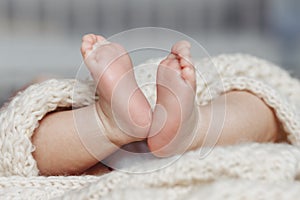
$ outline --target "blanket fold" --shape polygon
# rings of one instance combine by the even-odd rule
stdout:
[[[70,176],[46,177],[38,176],[39,172],[35,161],[32,155],[34,148],[30,140],[41,119],[48,113],[59,108],[82,107],[92,104],[96,98],[93,83],[88,81],[68,80],[51,80],[31,86],[16,96],[0,110],[0,197],[10,199],[22,197],[26,199],[45,199],[50,198],[75,199],[142,199],[197,199],[201,198],[212,199],[255,199],[259,196],[263,199],[294,199],[300,195],[299,185],[300,169],[300,120],[299,114],[300,104],[300,82],[292,77],[284,70],[273,64],[249,55],[235,54],[202,59],[194,63],[197,70],[197,100],[200,105],[204,105],[213,99],[229,91],[236,90],[244,90],[252,93],[262,99],[266,104],[272,108],[288,139],[288,143],[274,144],[268,144],[246,143],[238,145],[225,147],[216,147],[205,157],[200,156],[204,148],[185,153],[173,164],[150,173],[134,174],[116,171],[100,176]],[[144,67],[136,66],[135,71],[138,84],[143,85],[144,81],[152,84],[155,80],[157,65],[161,59],[155,59],[142,64],[152,66],[146,72]],[[154,84],[141,88],[153,107],[156,97],[156,92]],[[159,160],[148,164],[160,166]],[[133,167],[143,167],[144,163]]]

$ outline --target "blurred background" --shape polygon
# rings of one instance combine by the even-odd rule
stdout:
[[[166,0],[45,0],[0,0],[0,104],[8,98],[9,94],[38,75],[49,74],[57,75],[61,77],[74,77],[76,72],[82,61],[79,50],[82,35],[92,32],[108,37],[112,35],[132,28],[148,26],[155,26],[174,29],[190,36],[203,45],[211,56],[223,53],[234,53],[238,52],[251,54],[271,61],[286,68],[294,77],[300,77],[300,0],[294,0]]]

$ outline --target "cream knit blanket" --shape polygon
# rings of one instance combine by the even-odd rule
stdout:
[[[205,82],[198,78],[198,87],[197,98],[200,104],[204,104],[223,93],[232,90],[247,90],[262,98],[274,111],[288,137],[289,143],[275,144],[265,144],[249,143],[226,147],[217,147],[205,158],[200,158],[199,150],[188,152],[172,165],[154,172],[141,174],[134,174],[116,171],[100,176],[64,176],[46,177],[38,176],[39,171],[31,153],[35,150],[30,140],[34,130],[45,114],[60,107],[70,107],[73,103],[77,108],[91,104],[94,100],[93,86],[89,83],[79,82],[75,80],[51,80],[32,86],[20,93],[1,109],[0,116],[0,199],[49,199],[53,198],[68,199],[190,199],[300,199],[300,148],[300,126],[299,122],[300,96],[300,84],[298,80],[291,78],[287,72],[268,62],[251,56],[238,54],[236,55],[223,55],[212,58],[218,73],[207,73]],[[136,73],[139,84],[143,80],[155,81],[155,70],[144,71],[137,68]],[[141,88],[153,106],[156,96],[154,86]],[[208,58],[195,63],[197,67],[208,71],[212,66]],[[149,165],[155,166],[166,160],[149,161]],[[75,103],[72,97],[75,90],[77,97]],[[72,89],[76,83],[76,90]],[[132,167],[143,168],[138,165]]]

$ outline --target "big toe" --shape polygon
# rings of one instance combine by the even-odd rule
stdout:
[[[179,56],[179,60],[182,71],[181,69],[181,75],[184,80],[192,87],[195,92],[196,89],[196,77],[194,63],[193,65],[192,59],[189,55],[188,57]]]
[[[99,35],[91,34],[87,34],[83,36],[82,40],[81,49],[80,48],[83,58],[87,58],[87,57],[91,52],[94,48],[94,46],[98,43],[102,43],[107,40],[103,37]]]
[[[171,52],[177,55],[181,55],[180,54],[187,56],[186,54],[188,54],[191,47],[191,45],[188,41],[184,40],[180,41],[179,41],[175,43],[172,47]]]
[[[195,92],[196,89],[196,82],[195,71],[194,69],[189,67],[186,67],[182,69],[181,75],[184,80],[192,87]]]

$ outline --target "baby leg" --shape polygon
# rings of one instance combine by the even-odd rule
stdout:
[[[75,110],[57,112],[49,114],[42,119],[32,138],[32,142],[36,149],[33,153],[33,155],[37,163],[41,175],[62,175],[79,174],[83,172],[99,162],[98,158],[91,154],[80,138],[78,131],[78,125],[74,119],[76,112],[84,112],[88,109],[92,110],[94,105],[91,106]],[[101,140],[99,143],[99,152],[104,158],[116,150],[116,146],[112,145],[108,140]],[[93,137],[97,134],[101,135],[104,130],[100,130],[96,125],[96,127],[86,127],[86,132],[79,134],[84,134],[88,137]],[[99,132],[92,132],[88,131],[89,128],[93,128],[95,131],[98,128]],[[91,119],[94,116],[90,116]],[[87,117],[86,115],[82,117]]]
[[[115,43],[108,43],[103,37],[90,34],[83,37],[81,51],[86,64],[91,73],[94,80],[97,85],[97,93],[99,97],[99,101],[88,107],[70,111],[60,112],[50,114],[42,120],[33,137],[31,142],[37,147],[33,154],[36,160],[41,173],[52,175],[81,173],[112,153],[119,147],[128,143],[141,140],[147,137],[151,122],[151,109],[149,104],[145,97],[137,85],[133,72],[132,64],[129,56],[123,47]],[[98,134],[93,127],[91,120],[95,120],[95,116],[93,116],[93,111],[96,112],[96,117],[101,123],[101,127]],[[95,44],[99,46],[93,51]],[[80,133],[78,134],[78,125],[80,128]],[[76,115],[76,120],[73,119]],[[98,137],[98,140],[93,139]]]
[[[281,137],[279,124],[273,110],[264,103],[262,99],[259,98],[251,93],[244,91],[231,91],[214,100],[208,105],[199,107],[200,115],[198,133],[198,141],[195,141],[195,146],[199,147],[203,142],[205,135],[209,136],[213,134],[213,128],[210,129],[208,126],[214,127],[218,126],[221,127],[218,140],[216,145],[230,145],[245,142],[277,142]],[[217,112],[220,110],[225,112],[224,118],[218,122],[212,120],[212,114]],[[213,109],[217,110],[217,111],[213,113]],[[224,101],[225,97],[227,101]]]

